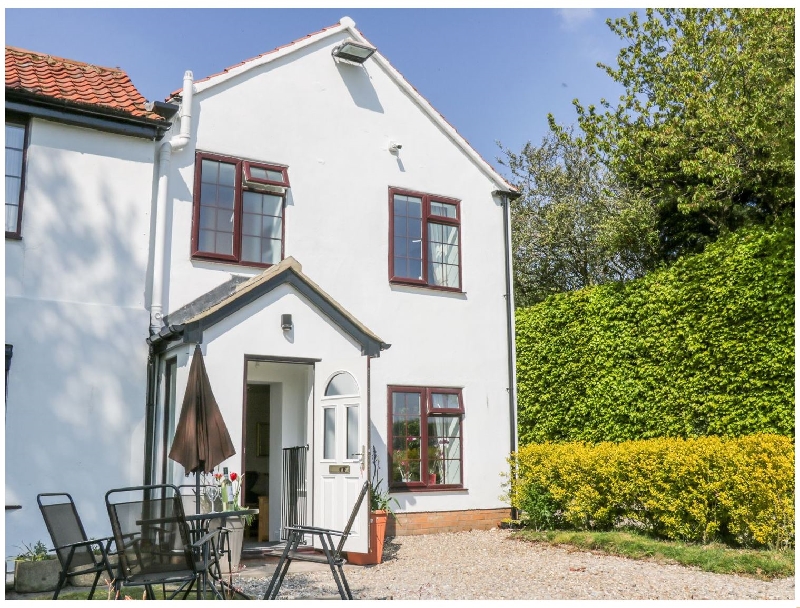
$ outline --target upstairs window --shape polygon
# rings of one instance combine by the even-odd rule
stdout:
[[[392,188],[390,192],[390,282],[425,286],[454,291],[461,291],[460,201],[453,199]]]
[[[5,127],[5,225],[6,237],[19,238],[21,234],[22,205],[24,185],[24,168],[26,141],[26,124],[19,122],[10,122],[7,119]]]
[[[253,266],[269,266],[280,262],[283,258],[285,192],[289,188],[288,169],[283,166],[260,163],[229,157],[197,152],[194,199],[194,216],[192,242],[192,254],[194,258],[226,261]]]

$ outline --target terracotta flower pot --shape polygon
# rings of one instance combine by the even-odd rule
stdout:
[[[372,565],[381,563],[388,515],[388,511],[375,511],[370,513],[369,535],[369,552],[365,553],[347,552],[347,558],[348,563],[356,565]]]

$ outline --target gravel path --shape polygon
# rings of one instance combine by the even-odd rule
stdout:
[[[725,600],[794,599],[794,577],[768,582],[732,575],[713,574],[681,566],[633,560],[508,539],[508,531],[490,530],[420,536],[396,537],[386,544],[383,564],[369,567],[346,566],[344,571],[356,599],[511,599],[544,600],[567,599],[669,599],[673,600],[706,599]],[[338,595],[330,572],[288,573],[281,590],[280,599],[309,598]],[[244,591],[252,596],[262,597],[269,581],[265,579],[252,579],[241,583]]]

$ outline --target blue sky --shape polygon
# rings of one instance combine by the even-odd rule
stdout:
[[[183,72],[190,68],[199,79],[339,21],[345,14],[355,20],[357,27],[430,103],[494,166],[499,153],[496,140],[517,151],[528,141],[539,142],[547,130],[547,112],[552,112],[561,124],[573,123],[576,115],[571,103],[576,96],[583,103],[597,103],[601,97],[616,99],[622,90],[595,65],[599,61],[613,64],[622,42],[605,26],[605,19],[626,15],[634,9],[330,9],[145,9],[6,9],[6,44],[105,66],[117,66],[125,70],[146,98],[160,100],[181,85]]]

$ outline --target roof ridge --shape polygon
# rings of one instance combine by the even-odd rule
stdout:
[[[282,45],[233,65],[225,68],[221,71],[193,81],[195,84],[209,80],[213,78],[227,73],[231,70],[239,67],[268,55],[299,43],[307,39],[320,34],[333,28],[341,26],[341,22],[336,23],[325,27],[317,31],[313,32]],[[168,100],[181,94],[182,89],[177,89],[164,98]]]
[[[129,77],[125,71],[119,67],[110,67],[98,65],[67,58],[57,56],[46,53],[24,49],[20,47],[16,47],[11,45],[5,45],[6,50],[20,54],[24,54],[42,58],[46,60],[52,59],[59,62],[68,63],[79,67],[83,66],[112,72],[116,72]]]

